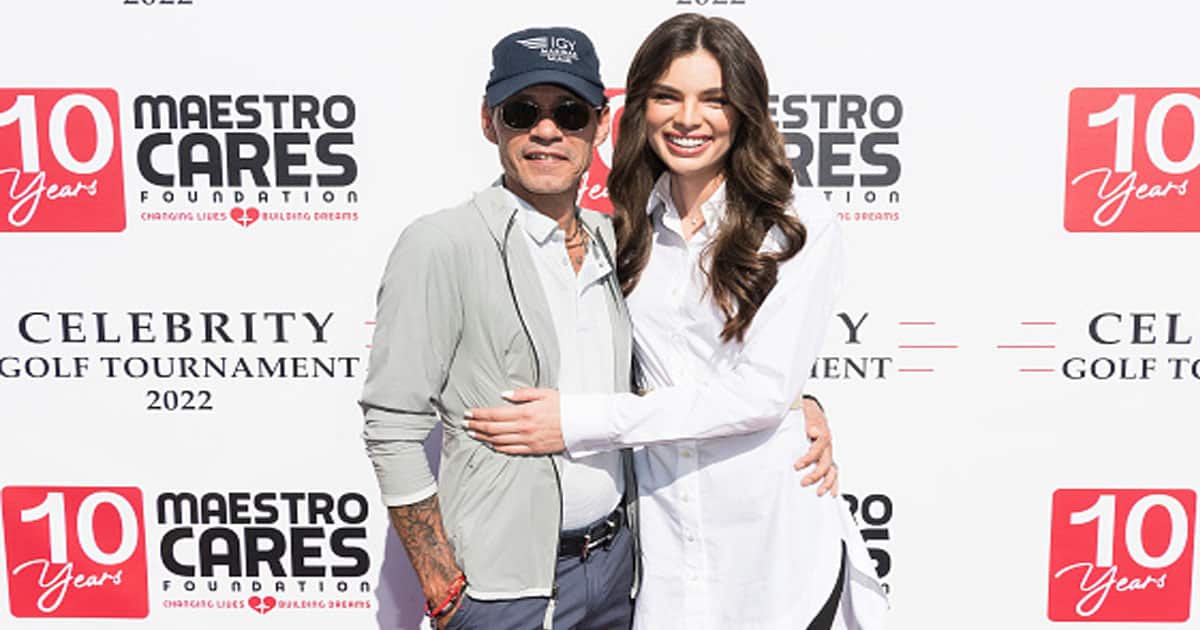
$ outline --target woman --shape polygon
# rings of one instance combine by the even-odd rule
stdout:
[[[625,109],[609,182],[618,239],[616,265],[629,305],[645,395],[560,395],[552,390],[524,389],[505,396],[520,406],[471,412],[470,430],[509,454],[567,451],[573,456],[626,447],[642,447],[635,456],[639,484],[644,577],[636,608],[635,628],[831,628],[836,614],[848,628],[875,628],[885,605],[863,543],[842,502],[794,482],[792,465],[804,444],[802,413],[790,411],[825,335],[843,265],[840,229],[831,211],[810,192],[793,187],[793,174],[767,107],[767,80],[761,60],[741,31],[727,20],[686,13],[667,20],[650,34],[637,53],[628,72]]]

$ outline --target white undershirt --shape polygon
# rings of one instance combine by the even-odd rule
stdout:
[[[518,223],[523,229],[549,308],[560,350],[558,390],[563,393],[582,393],[601,394],[614,392],[614,361],[612,329],[609,312],[607,278],[613,271],[594,243],[589,245],[578,275],[574,270],[567,256],[564,232],[556,222],[509,192],[519,207]],[[619,503],[624,488],[619,451],[609,451],[581,457],[556,456],[561,478],[563,509],[562,530],[581,529],[608,515]]]

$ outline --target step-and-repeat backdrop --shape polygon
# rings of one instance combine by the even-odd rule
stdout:
[[[422,601],[401,546],[390,531],[360,439],[360,393],[374,318],[374,292],[393,239],[416,217],[461,201],[499,174],[497,151],[480,134],[478,110],[494,41],[526,25],[574,25],[592,35],[618,112],[625,70],[640,40],[660,21],[681,10],[730,17],[745,29],[768,64],[773,112],[802,185],[818,189],[838,211],[850,244],[851,278],[808,386],[829,409],[845,495],[892,597],[891,628],[1034,629],[1070,622],[1116,622],[1119,628],[1198,627],[1196,575],[1197,406],[1200,390],[1200,296],[1195,288],[1200,196],[1200,88],[1195,70],[1195,2],[820,3],[761,0],[614,0],[605,3],[156,0],[6,1],[0,39],[0,503],[3,536],[0,625],[5,628],[418,628]],[[603,146],[580,193],[581,206],[604,209],[611,146]]]

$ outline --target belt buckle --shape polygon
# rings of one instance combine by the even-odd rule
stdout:
[[[609,532],[603,544],[606,551],[607,550],[611,549],[616,537],[619,527],[619,522],[611,518],[606,519],[606,523],[609,527]]]
[[[607,534],[593,538],[593,529],[586,532],[583,537],[583,542],[580,554],[581,561],[586,561],[590,554],[592,548],[602,546],[607,550],[611,548],[616,536],[619,521],[610,517],[605,520],[604,524],[607,525]]]

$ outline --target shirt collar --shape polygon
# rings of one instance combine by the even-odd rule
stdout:
[[[654,186],[648,199],[646,211],[650,214],[654,214],[656,210],[662,209],[664,213],[670,212],[675,220],[680,219],[671,194],[670,171],[664,171],[659,177]],[[723,180],[717,190],[702,204],[700,209],[705,221],[705,229],[714,230],[718,227],[725,215],[726,207],[726,199],[725,190],[726,184]]]
[[[502,188],[518,209],[517,220],[537,245],[539,252],[546,252],[546,246],[559,228],[557,222],[543,214],[526,201],[505,188]],[[585,286],[602,279],[613,270],[599,253],[598,246],[593,244],[587,248],[583,265],[578,276]],[[591,230],[580,218],[581,228]]]
[[[519,210],[518,217],[518,222],[539,246],[545,245],[553,235],[558,226],[557,222],[540,212],[525,200],[510,191],[505,189]]]

